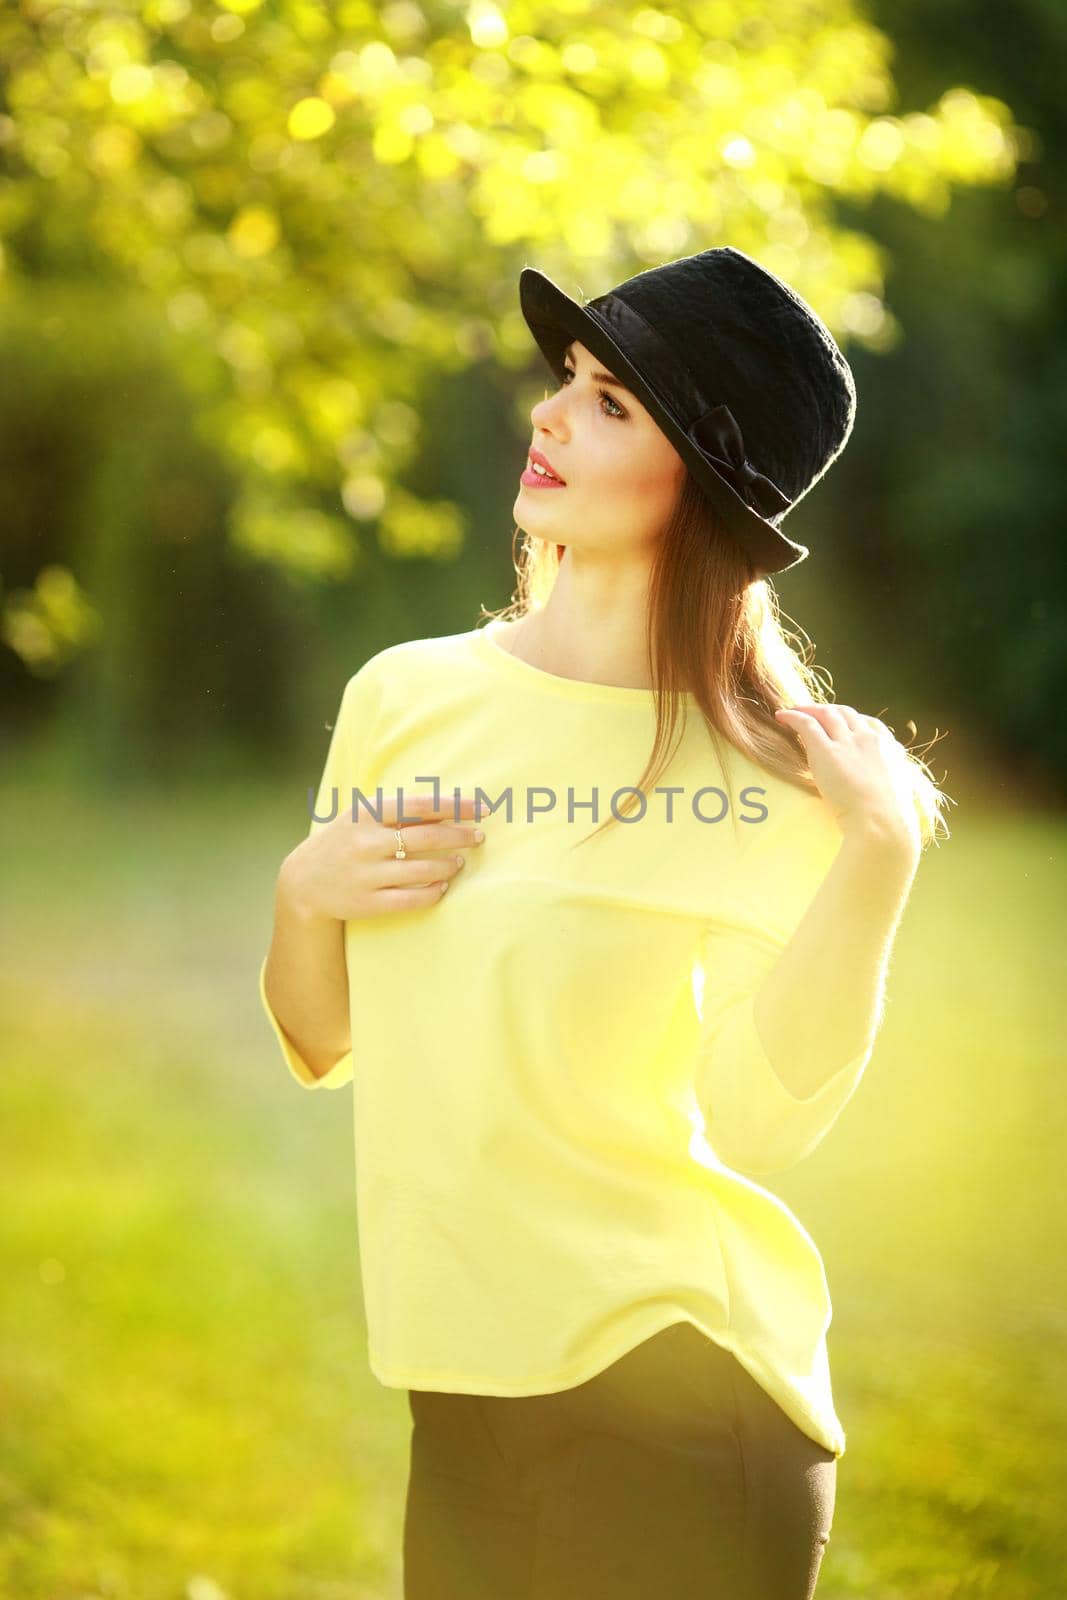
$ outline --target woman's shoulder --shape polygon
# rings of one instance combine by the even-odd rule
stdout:
[[[379,730],[414,706],[422,713],[445,706],[449,696],[458,692],[464,675],[453,669],[462,662],[468,635],[454,634],[402,640],[373,652],[348,677],[343,688],[339,718],[347,739],[365,744],[375,738]]]
[[[805,787],[799,779],[763,766],[750,756],[734,751],[731,756],[733,782],[747,810],[743,813],[749,820],[740,828],[743,856],[770,846],[784,849],[809,847],[824,848],[840,841],[841,835],[833,808],[818,789]]]
[[[758,780],[765,790],[760,802],[765,813],[761,820],[737,829],[741,837],[731,872],[726,877],[722,889],[723,915],[765,930],[776,939],[788,936],[788,929],[811,900],[834,860],[844,838],[832,807],[818,791],[810,792],[781,774],[762,771]]]
[[[465,632],[407,639],[386,646],[371,654],[349,678],[349,683],[384,685],[399,681],[407,682],[414,677],[425,678],[426,674],[457,664],[466,654],[470,644],[470,632]]]

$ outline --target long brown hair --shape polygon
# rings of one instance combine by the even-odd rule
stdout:
[[[832,691],[812,661],[814,650],[806,636],[785,627],[774,589],[761,577],[688,471],[657,549],[650,576],[646,647],[653,683],[657,727],[650,756],[635,787],[647,795],[671,759],[670,740],[685,727],[687,688],[694,695],[720,759],[722,739],[762,767],[813,795],[818,793],[799,735],[775,721],[774,711],[801,702],[833,704]],[[513,556],[517,577],[515,598],[496,613],[482,609],[484,619],[516,620],[542,607],[551,591],[566,547],[525,535],[516,556],[513,530]],[[950,834],[942,812],[946,803],[955,803],[940,790],[923,758],[906,745],[922,845]],[[620,819],[613,815],[585,838],[583,844]],[[619,809],[625,814],[638,798],[631,794]]]

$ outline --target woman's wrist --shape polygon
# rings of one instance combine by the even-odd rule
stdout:
[[[885,860],[905,864],[918,861],[921,854],[921,838],[917,822],[911,827],[898,813],[869,809],[840,818],[839,822],[845,842],[852,848]]]
[[[313,891],[306,868],[305,840],[284,858],[277,877],[275,894],[276,908],[281,915],[305,925],[325,925],[334,919],[317,907],[314,901]]]

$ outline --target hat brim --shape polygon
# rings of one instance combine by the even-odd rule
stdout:
[[[519,293],[522,314],[558,383],[563,383],[564,351],[574,338],[584,345],[630,388],[674,446],[715,509],[719,511],[757,567],[760,577],[787,570],[807,557],[808,548],[788,538],[750,506],[689,437],[680,419],[653,385],[654,375],[638,371],[593,310],[580,305],[540,270],[526,266],[520,272]]]

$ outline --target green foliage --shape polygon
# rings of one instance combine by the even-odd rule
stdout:
[[[361,525],[380,523],[389,553],[452,556],[463,539],[463,513],[442,506],[420,519],[397,493],[397,476],[421,449],[420,414],[431,379],[489,355],[506,370],[526,364],[531,344],[512,292],[516,268],[526,258],[587,289],[723,239],[755,252],[809,296],[841,336],[884,349],[894,338],[875,241],[832,220],[835,196],[864,202],[881,193],[940,216],[955,187],[1010,179],[1023,136],[1001,99],[948,85],[925,112],[897,111],[888,39],[848,0],[702,0],[668,13],[641,4],[393,4],[230,1],[219,9],[180,0],[73,5],[29,0],[0,15],[0,57],[8,111],[0,120],[0,306],[19,280],[83,275],[146,293],[173,334],[177,368],[197,390],[210,366],[212,395],[203,400],[203,431],[237,473],[232,533],[254,555],[329,581],[352,574]]]
[[[1067,252],[1055,180],[1067,153],[1058,61],[1067,61],[1067,11],[1024,0],[1007,29],[993,0],[875,0],[708,0],[666,12],[635,5],[255,4],[24,4],[0,10],[0,388],[0,700],[10,727],[70,745],[86,770],[164,772],[286,751],[312,762],[343,682],[369,652],[397,639],[467,628],[511,591],[511,502],[545,371],[517,307],[517,270],[531,260],[580,297],[671,256],[729,242],[751,251],[806,293],[838,335],[858,374],[858,424],[845,457],[789,524],[814,555],[781,584],[785,607],[812,635],[842,697],[865,708],[984,738],[1033,772],[1067,773],[1067,723],[1057,713],[1067,639],[1062,502],[1062,282]],[[69,574],[62,614],[37,583],[43,569]]]
[[[37,672],[54,672],[100,634],[100,618],[69,569],[54,563],[41,568],[32,589],[15,589],[7,595],[1,619],[3,640]]]

